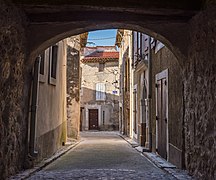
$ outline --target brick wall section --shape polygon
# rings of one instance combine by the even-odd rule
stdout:
[[[189,53],[189,62],[186,66],[184,84],[185,88],[184,93],[185,108],[186,138],[186,160],[187,168],[194,174],[201,179],[214,179],[216,176],[216,19],[216,6],[212,6],[211,8],[198,14],[191,22],[191,45]]]
[[[24,61],[25,57],[24,53],[25,33],[25,29],[23,28],[22,21],[23,18],[20,14],[17,9],[10,5],[5,4],[3,0],[0,0],[0,58],[0,179],[5,179],[8,175],[13,174],[18,170],[23,168],[24,161],[27,147],[25,147],[26,141],[26,124],[23,105],[25,100],[24,93]]]

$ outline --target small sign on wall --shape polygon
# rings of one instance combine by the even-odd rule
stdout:
[[[118,93],[117,90],[113,90],[112,93],[113,94],[117,94]]]

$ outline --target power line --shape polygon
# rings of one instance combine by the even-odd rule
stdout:
[[[102,40],[111,39],[115,39],[117,37],[106,37],[108,38],[103,38],[91,39],[87,39],[90,40]]]

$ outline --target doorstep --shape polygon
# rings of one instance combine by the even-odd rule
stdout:
[[[143,152],[142,154],[146,157],[153,163],[158,167],[162,169],[176,178],[176,179],[181,180],[191,180],[195,178],[191,176],[190,176],[186,170],[183,170],[176,167],[176,166],[169,162],[164,159],[158,155],[152,152]]]
[[[158,155],[152,152],[143,152],[144,155],[149,159],[157,166],[160,168],[176,168],[176,166],[167,161]]]

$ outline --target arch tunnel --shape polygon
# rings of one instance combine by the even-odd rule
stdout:
[[[176,3],[169,1],[162,3],[158,1],[134,2],[128,0],[124,4],[120,1],[110,2],[105,1],[99,4],[95,0],[88,3],[83,1],[75,2],[70,2],[66,1],[62,2],[55,1],[50,4],[42,1],[37,3],[21,1],[17,2],[9,3],[2,2],[1,10],[5,16],[1,19],[2,24],[1,31],[2,50],[7,49],[2,51],[1,66],[2,79],[1,84],[1,136],[1,160],[4,165],[1,171],[6,176],[24,167],[27,151],[26,145],[28,101],[30,78],[31,78],[29,73],[32,68],[35,57],[43,50],[62,39],[72,35],[76,35],[84,32],[93,30],[114,28],[129,29],[142,32],[151,36],[163,42],[173,53],[177,59],[182,69],[183,88],[183,121],[185,125],[184,132],[185,136],[186,162],[186,168],[193,172],[198,176],[206,176],[213,177],[215,174],[215,162],[205,162],[205,158],[211,160],[215,159],[214,144],[215,146],[215,123],[214,118],[215,94],[214,90],[215,84],[215,34],[214,21],[215,19],[214,2],[205,3],[200,1],[188,2],[184,1]],[[6,145],[7,140],[11,146]],[[204,155],[200,156],[201,151]]]

